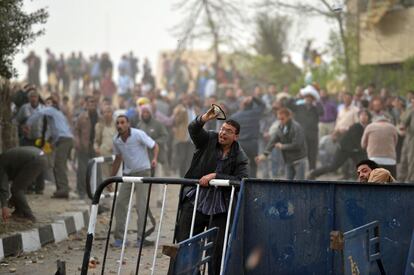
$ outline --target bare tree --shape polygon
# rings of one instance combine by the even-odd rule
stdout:
[[[211,41],[212,49],[214,53],[216,66],[220,60],[220,46],[224,44],[234,46],[238,40],[237,34],[244,20],[240,6],[240,3],[237,3],[233,0],[181,0],[174,4],[173,8],[183,14],[183,20],[174,28],[176,36],[180,39],[177,51],[179,53],[190,43],[195,40],[207,40]]]
[[[275,15],[270,15],[265,12],[261,12],[256,15],[255,21],[256,26],[255,31],[255,40],[254,47],[258,54],[264,55],[268,55],[272,56],[275,61],[281,62],[283,56],[288,44],[288,32],[291,26],[291,20],[287,16]]]

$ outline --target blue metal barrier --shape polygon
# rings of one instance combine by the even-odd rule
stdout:
[[[386,275],[382,262],[380,244],[379,221],[374,221],[370,223],[344,233],[344,249],[343,247],[344,255],[343,257],[344,261],[344,275],[363,274],[369,274],[373,264],[377,264],[381,275]]]
[[[407,259],[405,273],[405,275],[414,275],[414,231],[413,231],[409,253]]]
[[[178,243],[177,257],[173,261],[174,263],[172,267],[172,274],[177,275],[194,274],[198,274],[202,265],[212,261],[213,257],[214,249],[213,250],[217,237],[218,229],[219,228],[215,227],[186,240],[182,242]]]
[[[338,182],[282,181],[259,180],[248,179],[243,182],[240,192],[228,250],[225,261],[225,274],[343,274],[343,252],[330,250],[330,232],[335,230],[345,232],[377,220],[381,228],[380,240],[382,261],[385,269],[391,274],[404,274],[414,221],[414,185],[387,185]],[[373,263],[369,274],[380,274],[378,266]]]

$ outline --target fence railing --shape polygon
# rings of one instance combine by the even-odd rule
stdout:
[[[81,274],[86,275],[88,271],[88,266],[91,254],[93,244],[99,204],[102,197],[103,192],[108,185],[115,183],[115,190],[113,194],[113,198],[109,224],[109,228],[107,234],[104,254],[102,262],[102,274],[104,274],[107,255],[109,245],[110,235],[116,202],[118,188],[119,184],[132,184],[131,192],[128,207],[125,228],[118,269],[118,274],[121,274],[126,242],[128,224],[130,220],[130,215],[132,207],[132,198],[136,184],[149,184],[148,194],[146,204],[144,224],[144,229],[141,233],[141,241],[139,245],[137,256],[136,271],[135,275],[139,273],[139,269],[146,230],[145,231],[149,208],[149,204],[152,184],[164,184],[163,197],[161,209],[160,223],[159,223],[155,248],[154,257],[152,263],[152,274],[154,274],[156,259],[156,252],[158,247],[162,223],[166,201],[167,185],[196,186],[196,197],[190,230],[189,238],[193,237],[193,229],[196,216],[196,212],[200,188],[198,180],[194,179],[174,178],[137,177],[127,177],[111,177],[106,179],[100,184],[96,186],[92,185],[91,192],[95,190],[92,197],[92,202],[90,218],[85,246]],[[222,254],[221,273],[222,275],[225,255],[227,250],[228,233],[230,225],[230,220],[235,192],[235,187],[239,186],[241,182],[229,180],[215,179],[210,181],[209,185],[216,187],[231,187],[230,204],[228,212],[224,238],[224,243],[222,249]],[[104,162],[105,158],[97,160]]]

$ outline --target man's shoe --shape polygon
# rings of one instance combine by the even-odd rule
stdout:
[[[316,180],[316,178],[314,174],[314,170],[311,170],[306,178],[308,180]]]
[[[122,246],[123,240],[121,239],[115,239],[113,243],[111,243],[111,247],[116,248],[122,248]],[[126,247],[129,246],[129,241],[126,241],[125,247],[126,245]]]
[[[151,240],[144,239],[143,246],[143,247],[150,246],[154,245],[154,241],[149,241]],[[135,244],[136,246],[135,247],[139,248],[141,244],[141,240],[137,240],[136,244]]]
[[[162,200],[157,200],[157,204],[156,202],[158,208],[161,208],[162,206]]]
[[[36,222],[36,218],[32,215],[24,215],[19,213],[15,211],[15,212],[12,213],[11,218],[17,222],[27,223],[28,222],[34,223]]]
[[[52,198],[63,199],[67,199],[69,198],[69,194],[67,192],[63,192],[57,191],[50,197]]]

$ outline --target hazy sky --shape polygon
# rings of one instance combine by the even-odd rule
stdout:
[[[30,49],[41,55],[43,64],[45,59],[44,51],[48,47],[56,54],[63,53],[67,55],[73,51],[81,51],[88,57],[91,53],[108,51],[116,64],[122,54],[131,50],[142,60],[146,55],[155,66],[159,51],[165,49],[175,49],[177,45],[177,39],[172,34],[172,29],[180,20],[180,14],[172,9],[172,5],[177,0],[153,0],[149,1],[139,0],[35,0],[31,1],[25,0],[25,9],[31,11],[41,7],[46,7],[49,13],[49,18],[44,27],[46,31],[45,35],[41,36],[31,45],[24,49],[24,52],[16,56],[15,65],[19,72],[19,78],[23,78],[26,73],[26,67],[21,61]],[[300,56],[304,41],[308,38],[315,38],[315,44],[323,46],[327,40],[329,29],[325,21],[318,18],[303,18],[300,28],[292,31],[292,47],[290,51],[295,62],[300,62]],[[257,0],[240,0],[250,4]],[[44,71],[41,76],[43,81],[45,77]]]

